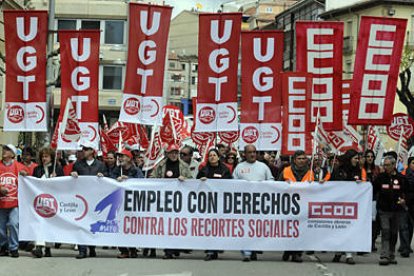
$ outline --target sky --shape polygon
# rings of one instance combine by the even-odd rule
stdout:
[[[229,1],[227,0],[165,0],[165,3],[169,5],[174,7],[172,17],[174,17],[178,14],[183,10],[191,10],[191,8],[196,7],[197,3],[201,4],[203,6],[202,7],[201,11],[210,12],[216,12],[219,8],[220,10],[220,4],[227,2]]]

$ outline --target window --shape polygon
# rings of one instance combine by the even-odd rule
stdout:
[[[171,96],[180,96],[181,94],[181,89],[178,87],[172,87],[171,86],[170,91]]]
[[[94,21],[86,20],[82,20],[81,25],[81,29],[100,29],[100,21]]]
[[[197,72],[198,70],[198,64],[193,64],[192,66],[192,70],[193,72]]]
[[[75,30],[76,28],[76,20],[58,20],[58,30]]]
[[[173,62],[169,62],[169,68],[175,68],[175,63]]]
[[[120,66],[103,66],[103,89],[116,89],[118,90],[122,89],[122,67]]]
[[[195,85],[197,81],[196,82],[196,78],[197,77],[193,76],[191,78],[191,84],[194,85]]]
[[[266,7],[265,10],[266,13],[273,13],[273,11],[272,7]]]
[[[76,30],[76,20],[58,20],[58,30]],[[57,42],[59,42],[59,36],[57,35],[56,34]]]
[[[105,21],[105,44],[124,44],[124,21]]]
[[[186,64],[181,64],[181,66],[182,70],[186,70]]]

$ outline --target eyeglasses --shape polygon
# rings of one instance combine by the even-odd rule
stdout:
[[[228,156],[230,157],[227,157],[227,159],[234,159],[236,158],[232,156]]]

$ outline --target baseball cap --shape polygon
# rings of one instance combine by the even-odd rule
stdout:
[[[82,148],[86,148],[95,149],[95,144],[94,144],[87,140],[83,140],[80,144],[80,145]]]
[[[132,154],[129,150],[123,149],[122,151],[117,154],[121,155],[125,155],[132,159],[133,158]]]
[[[68,160],[71,161],[76,161],[77,160],[76,155],[72,154],[70,156],[69,154]]]
[[[3,149],[5,149],[5,148],[13,152],[14,156],[15,155],[17,154],[17,150],[15,146],[12,144],[6,144],[8,145],[3,145]]]

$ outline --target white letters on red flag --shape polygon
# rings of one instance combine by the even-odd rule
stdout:
[[[388,136],[392,138],[393,140],[398,141],[400,140],[401,133],[403,130],[403,138],[408,139],[413,135],[414,129],[414,121],[407,114],[401,113],[397,113],[393,115],[391,124],[387,126],[387,132]]]
[[[162,101],[164,73],[166,50],[172,8],[167,6],[154,6],[145,4],[129,3],[129,34],[128,53],[127,70],[125,82],[124,91],[119,120],[123,122],[137,123],[148,125],[161,124],[162,116]]]
[[[237,70],[238,65],[241,22],[241,13],[220,13],[218,14],[199,14],[199,49],[198,80],[197,113],[195,124],[195,132],[226,131],[238,131],[237,96],[237,89],[238,85]]]
[[[281,82],[280,77],[282,69],[283,55],[283,31],[262,31],[258,32],[242,32],[242,62],[241,66],[242,74],[242,86],[240,132],[241,137],[239,147],[243,149],[246,144],[254,144],[258,150],[280,150],[281,146]]]
[[[312,85],[312,79],[310,74],[306,73],[296,73],[286,73],[282,74],[283,108],[283,120],[282,137],[283,141],[282,146],[282,154],[287,155],[291,155],[298,150],[302,150],[306,152],[306,154],[312,154],[312,136],[309,122],[310,120],[310,101]]]
[[[390,123],[392,117],[401,56],[404,43],[404,37],[406,28],[407,20],[387,17],[367,17],[363,16],[361,20],[354,68],[354,76],[352,84],[352,91],[351,106],[349,120],[349,124],[362,125],[386,125]]]
[[[61,83],[62,87],[61,100],[61,109],[59,121],[62,121],[63,111],[69,97],[74,104],[82,135],[79,143],[75,142],[67,142],[59,137],[58,144],[58,149],[72,150],[76,150],[80,148],[80,143],[86,140],[93,144],[97,150],[100,142],[99,134],[98,99],[99,50],[100,36],[100,30],[84,30],[80,31],[59,31],[59,35],[61,59]]]
[[[4,119],[4,131],[47,131],[46,96],[46,50],[48,22],[46,11],[9,11],[4,11],[4,27],[6,58],[6,89]]]
[[[341,106],[342,76],[343,22],[320,22],[298,21],[296,24],[296,35],[297,67],[297,72],[306,72],[313,73],[311,107],[311,129],[314,129],[317,115],[319,110],[320,121],[326,130],[342,130],[342,110]]]
[[[182,134],[186,131],[183,129],[184,123],[184,117],[182,112],[179,108],[175,106],[170,105],[168,106],[164,106],[163,110],[164,116],[163,121],[163,125],[160,130],[161,138],[163,142],[169,144],[174,144],[181,147],[181,143],[184,138]]]

